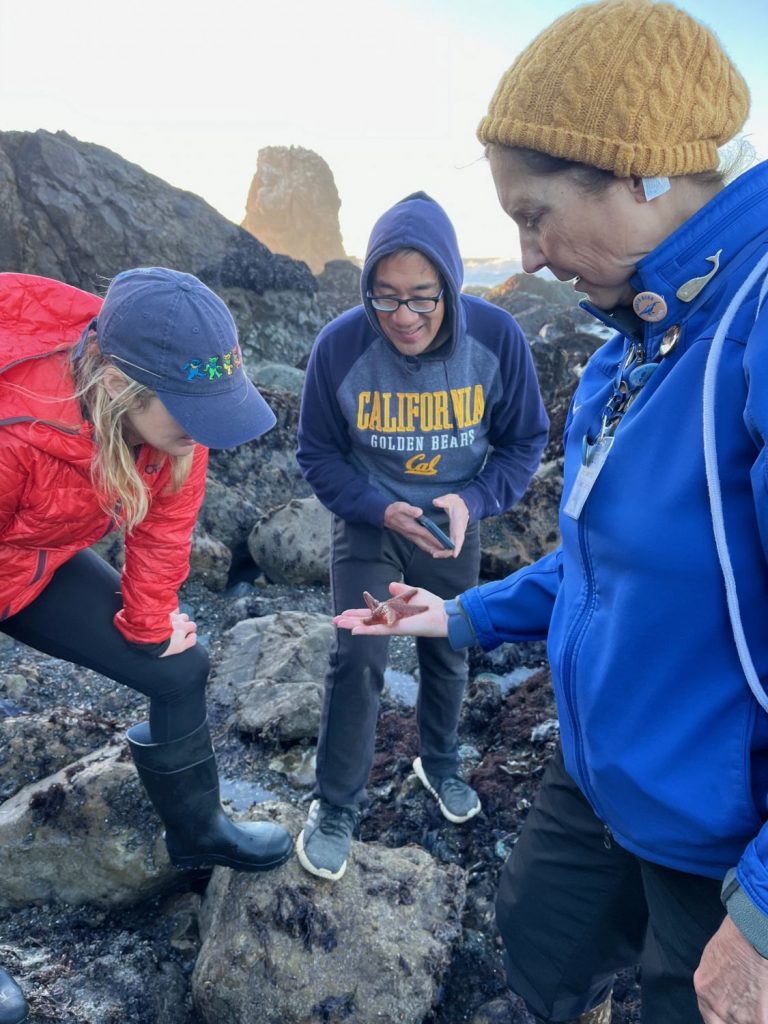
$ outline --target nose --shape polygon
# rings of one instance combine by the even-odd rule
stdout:
[[[393,311],[390,315],[396,324],[407,325],[415,323],[419,318],[421,314],[415,313],[404,304],[401,304],[396,311]]]
[[[532,237],[521,231],[520,235],[521,257],[523,268],[526,273],[532,274],[542,269],[546,266],[546,260],[542,251],[538,244]]]

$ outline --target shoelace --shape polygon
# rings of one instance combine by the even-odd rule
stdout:
[[[320,830],[323,834],[344,837],[352,833],[357,823],[357,813],[351,808],[326,804],[321,813]]]

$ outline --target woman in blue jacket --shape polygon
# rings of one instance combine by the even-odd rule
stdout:
[[[749,90],[712,33],[674,5],[638,0],[603,0],[573,9],[536,38],[503,76],[477,133],[487,152],[500,203],[519,229],[525,271],[547,269],[588,295],[582,306],[617,332],[591,359],[574,396],[566,428],[560,547],[506,579],[466,591],[447,604],[422,589],[411,600],[430,609],[392,627],[360,625],[359,611],[344,613],[336,624],[360,633],[447,634],[454,648],[547,638],[563,741],[500,882],[496,919],[505,944],[508,980],[540,1021],[608,1021],[613,974],[624,965],[641,964],[644,1022],[768,1022],[768,700],[760,682],[768,673],[768,454],[768,306],[762,300],[768,266],[768,164],[757,165],[726,185],[717,149],[737,135],[748,113]]]

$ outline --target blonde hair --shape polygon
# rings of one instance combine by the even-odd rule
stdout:
[[[100,353],[95,333],[91,333],[81,355],[73,359],[72,367],[75,384],[75,398],[79,399],[86,416],[93,423],[95,444],[91,468],[91,477],[105,512],[112,513],[117,505],[129,533],[145,518],[149,510],[150,498],[147,486],[137,470],[132,448],[125,439],[124,427],[126,414],[132,410],[145,408],[156,394],[153,390],[127,376]],[[175,493],[182,487],[190,471],[193,455],[173,456],[163,454],[163,460],[171,460],[169,489]],[[119,377],[125,384],[114,397],[106,386],[105,377],[108,372]]]

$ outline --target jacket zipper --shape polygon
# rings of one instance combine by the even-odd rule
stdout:
[[[567,711],[580,778],[580,787],[598,817],[602,820],[594,794],[589,784],[583,745],[577,723],[572,678],[577,651],[589,625],[594,597],[594,577],[588,557],[585,538],[584,514],[579,518],[577,527],[580,551],[587,581],[587,591],[582,611],[576,618],[569,629],[561,663],[562,690]]]

